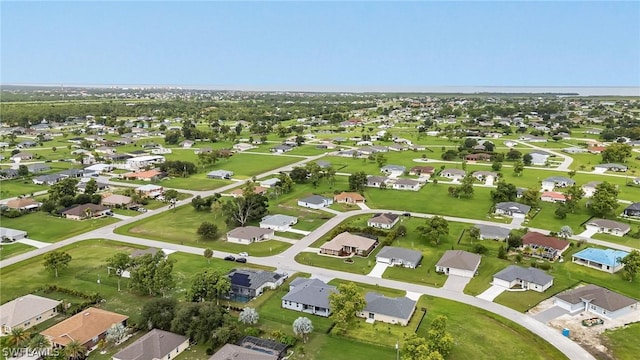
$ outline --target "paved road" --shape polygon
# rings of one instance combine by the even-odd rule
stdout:
[[[569,171],[570,169],[569,167],[573,161],[573,158],[569,156],[556,151],[550,149],[537,146],[530,143],[525,142],[516,140],[517,143],[539,150],[552,154],[559,157],[563,158],[563,162],[558,166],[554,169],[560,171],[564,170]]]

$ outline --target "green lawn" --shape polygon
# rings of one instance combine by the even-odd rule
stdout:
[[[1,226],[27,231],[29,238],[36,240],[47,242],[55,242],[118,222],[119,220],[112,217],[104,217],[96,219],[79,221],[56,217],[47,214],[43,212],[35,212],[11,219],[3,217]]]
[[[621,237],[603,233],[599,233],[592,236],[593,239],[597,239],[602,240],[609,242],[627,246],[631,247],[640,248],[640,240],[627,235]],[[636,224],[632,224],[631,232],[635,232],[637,228]]]
[[[4,180],[0,181],[0,198],[8,198],[23,195],[28,195],[40,191],[49,189],[47,186],[37,185],[33,183],[31,179],[20,180],[17,179],[13,180]]]
[[[592,216],[588,209],[584,205],[587,200],[582,200],[574,213],[569,213],[565,219],[558,218],[555,214],[557,208],[556,204],[544,202],[539,203],[540,212],[530,221],[523,223],[523,227],[529,227],[546,229],[552,231],[560,231],[563,225],[567,225],[571,227],[575,234],[582,232],[584,228],[580,225]],[[535,211],[531,210],[530,216]]]
[[[606,346],[611,349],[616,359],[623,360],[633,360],[638,358],[638,354],[640,354],[640,334],[640,323],[636,323],[625,326],[625,327],[607,331],[603,335]]]
[[[142,213],[139,212],[134,210],[124,209],[113,208],[112,211],[113,213],[126,216],[136,216]]]
[[[3,260],[13,256],[27,252],[35,249],[35,247],[28,245],[20,243],[11,243],[7,244],[0,244],[0,260]]]

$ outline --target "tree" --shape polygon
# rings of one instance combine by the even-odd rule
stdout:
[[[43,265],[46,269],[50,271],[54,271],[56,279],[58,276],[58,270],[62,270],[67,268],[72,258],[68,253],[60,251],[54,251],[45,255]]]
[[[17,174],[18,174],[19,177],[25,177],[29,175],[29,170],[27,166],[25,165],[19,165]]]
[[[267,214],[269,204],[267,198],[263,195],[252,192],[247,194],[245,190],[244,196],[237,197],[225,202],[222,206],[222,211],[226,217],[226,222],[229,227],[243,226],[248,222],[262,219]]]
[[[564,204],[559,204],[554,213],[556,217],[557,217],[560,219],[564,219],[566,218],[569,211],[568,207]]]
[[[618,143],[612,143],[611,145],[607,146],[601,154],[603,163],[625,163],[632,154],[632,148],[630,145]]]
[[[578,184],[574,184],[568,188],[566,192],[566,196],[565,205],[569,212],[573,213],[577,207],[578,204],[585,194],[581,186],[577,185]]]
[[[215,224],[206,221],[201,223],[197,230],[197,233],[202,239],[207,240],[212,240],[217,238],[218,234],[218,228]]]
[[[174,205],[179,195],[178,191],[174,189],[168,189],[167,191],[166,189],[163,195],[164,199],[170,203],[170,204]]]
[[[259,315],[255,308],[247,307],[246,307],[240,312],[239,316],[238,321],[246,325],[252,325],[257,324],[257,323],[259,319]]]
[[[93,178],[92,178],[86,183],[85,187],[84,194],[88,195],[92,195],[96,193],[98,189],[97,183],[95,179]]]
[[[500,259],[506,259],[506,251],[504,246],[503,245],[499,245],[501,246],[498,249],[498,253],[497,257]]]
[[[114,326],[111,326],[107,331],[106,336],[106,340],[111,343],[114,344],[118,344],[126,335],[126,329],[124,325],[121,324],[123,323],[119,323]]]
[[[166,258],[163,252],[160,250],[154,255],[147,254],[133,259],[132,268],[130,272],[130,287],[133,289],[142,293],[146,293],[151,296],[161,294],[163,295],[174,286],[174,280],[172,274],[174,260]]]
[[[429,355],[429,345],[426,339],[422,337],[420,337],[414,333],[405,338],[403,342],[402,351],[402,360],[427,360]]]
[[[78,179],[72,178],[65,178],[50,187],[48,191],[49,195],[49,199],[57,203],[65,197],[76,197]]]
[[[429,353],[437,352],[444,357],[449,355],[453,347],[454,342],[453,337],[450,333],[446,331],[446,325],[447,317],[440,315],[433,320],[427,334],[427,339],[429,343]]]
[[[156,328],[167,331],[171,330],[171,323],[175,315],[177,307],[177,300],[173,298],[160,298],[156,299],[153,299],[145,303],[141,311],[141,318],[140,323],[146,325],[149,330]]]
[[[51,345],[50,341],[44,336],[40,334],[36,334],[29,340],[28,345],[29,349],[35,350],[46,349],[50,347]]]
[[[593,215],[600,217],[605,217],[613,215],[618,206],[618,196],[619,192],[617,186],[608,182],[604,182],[597,185],[594,193],[588,206]]]
[[[623,272],[626,279],[631,282],[640,271],[640,251],[634,248],[628,255],[618,261],[624,265]]]
[[[517,197],[517,189],[515,185],[507,183],[503,181],[499,181],[497,185],[496,189],[491,191],[491,197],[494,204],[501,202],[515,201]]]
[[[127,271],[131,266],[131,259],[128,254],[124,253],[116,253],[111,257],[107,259],[107,266],[115,271],[115,275],[117,276],[118,287],[118,291],[121,291],[120,281],[125,271]]]
[[[296,336],[301,336],[304,344],[308,341],[308,336],[314,329],[313,325],[310,319],[306,317],[298,317],[293,323],[293,331]]]
[[[181,134],[180,132],[176,130],[172,130],[165,133],[165,139],[164,137],[165,144],[170,145],[175,145],[179,143],[180,138]]]
[[[375,160],[379,168],[382,168],[387,162],[387,160],[383,153],[377,153]]]
[[[86,355],[87,349],[77,340],[73,340],[67,344],[64,348],[64,355],[70,360],[77,360],[84,359]]]
[[[524,170],[524,163],[521,161],[517,161],[514,165],[513,167],[514,175],[519,176],[521,176]]]
[[[213,340],[214,344],[230,339],[234,341],[237,335],[237,331],[228,332],[223,335],[223,327],[227,327],[231,321],[231,319],[223,308],[211,302],[200,302],[198,303],[184,303],[179,306],[171,323],[171,331],[191,338],[192,340],[203,343],[207,343]]]
[[[400,237],[405,237],[407,234],[407,230],[406,226],[402,225],[399,225],[396,231],[397,231],[397,236]]]
[[[469,236],[474,240],[479,240],[480,238],[480,230],[478,227],[474,226],[473,226],[468,229]]]
[[[220,296],[227,294],[231,289],[231,284],[229,278],[223,273],[217,270],[209,271],[209,269],[194,275],[191,286],[188,290],[186,296],[187,300],[193,302],[212,301],[216,300],[216,303]]]
[[[357,313],[361,312],[367,304],[358,287],[353,283],[351,282],[346,284],[340,284],[338,287],[337,292],[334,292],[329,295],[330,305],[336,325],[343,331],[345,331],[347,327],[355,318]]]
[[[290,173],[289,175],[292,180],[296,183],[302,183],[306,182],[309,176],[309,172],[306,168],[300,167],[294,167]]]
[[[563,225],[558,233],[558,235],[564,238],[565,240],[572,236],[573,236],[573,232],[570,226],[566,225]]]
[[[7,338],[6,343],[7,347],[16,348],[21,348],[25,346],[28,342],[30,338],[30,333],[26,329],[18,327],[13,327],[10,333]]]
[[[281,173],[278,177],[279,181],[275,186],[279,193],[282,194],[286,194],[290,193],[293,189],[293,187],[294,183],[290,176],[285,173]]]
[[[520,202],[526,205],[533,207],[537,207],[539,202],[539,190],[537,189],[527,189],[527,190],[523,192],[522,197],[520,200]]]
[[[419,237],[433,241],[435,244],[439,244],[441,237],[449,234],[448,222],[443,217],[437,216],[433,216],[435,217],[428,218],[424,226],[419,226],[415,229],[419,232]]]
[[[532,162],[533,158],[531,154],[525,154],[522,159],[524,164],[524,165],[529,166],[533,163]]]
[[[471,174],[467,174],[462,180],[461,184],[457,189],[456,194],[458,198],[470,199],[473,198],[474,192],[473,184],[474,182],[474,178]]]
[[[218,201],[220,196],[221,195],[217,194],[214,195],[202,198],[199,194],[192,199],[191,203],[195,210],[198,211],[210,211],[213,204],[214,203]]]
[[[509,160],[520,160],[522,156],[521,152],[511,148],[509,152],[507,152],[506,157]]]
[[[210,264],[210,261],[213,255],[213,250],[209,248],[208,248],[206,249],[205,249],[203,254],[204,256],[207,260],[208,264]]]
[[[498,172],[496,171],[500,171],[502,168],[502,163],[503,162],[495,160],[497,161],[493,161],[492,166],[492,170]]]
[[[367,183],[367,174],[364,172],[356,172],[349,176],[349,190],[351,191],[355,191],[362,192]]]
[[[516,249],[522,246],[522,238],[524,234],[529,230],[526,229],[515,229],[511,230],[508,237],[507,238],[507,243],[508,247],[507,250],[510,249]]]

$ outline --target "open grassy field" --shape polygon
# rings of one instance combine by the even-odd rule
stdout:
[[[29,195],[33,193],[48,189],[48,186],[37,185],[33,183],[31,179],[15,179],[13,180],[4,180],[0,181],[0,198],[7,198],[24,195]]]
[[[13,256],[27,252],[35,249],[35,247],[28,245],[20,243],[11,243],[7,244],[0,244],[0,260],[3,260]]]
[[[56,217],[47,214],[43,212],[35,212],[16,218],[2,218],[2,226],[27,231],[29,238],[36,240],[47,242],[54,242],[87,232],[104,226],[118,222],[119,220],[112,217],[104,217],[96,219],[79,221]]]
[[[640,334],[640,323],[636,323],[625,326],[625,327],[610,331],[606,331],[602,336],[604,337],[606,346],[611,349],[616,359],[623,360],[633,360],[638,358],[638,354],[640,354]]]

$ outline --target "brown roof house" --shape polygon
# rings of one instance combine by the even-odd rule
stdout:
[[[447,250],[436,264],[436,271],[448,275],[454,275],[466,277],[474,277],[479,267],[481,260],[481,256],[479,255],[460,250]]]
[[[555,237],[549,236],[536,232],[529,232],[522,237],[522,248],[524,249],[528,248],[531,250],[530,255],[533,256],[551,260],[553,261],[560,257],[565,250],[569,247],[569,242]]]
[[[351,204],[364,203],[365,201],[365,197],[360,194],[356,192],[343,192],[334,196],[334,201],[337,203],[346,203]]]
[[[323,254],[338,256],[343,256],[355,254],[355,255],[366,256],[375,248],[379,241],[361,236],[352,234],[348,232],[343,232],[324,244],[320,248],[320,253]]]
[[[119,314],[96,308],[90,307],[67,319],[41,332],[51,343],[55,347],[64,347],[72,341],[77,341],[88,349],[92,349],[100,340],[105,338],[107,332],[110,328],[119,324],[126,325],[128,316]]]
[[[189,347],[189,339],[184,336],[170,332],[157,329],[154,329],[149,332],[119,352],[113,355],[112,360],[166,360],[173,359]]]
[[[54,300],[36,295],[29,294],[6,303],[0,306],[0,336],[4,336],[10,334],[13,329],[27,329],[43,322],[57,315],[57,308],[61,301]]]
[[[28,212],[37,210],[41,205],[41,203],[36,201],[32,198],[16,198],[18,199],[9,200],[6,204],[7,207],[13,209]]]
[[[102,205],[98,205],[89,203],[89,204],[76,205],[62,210],[60,212],[64,217],[69,219],[78,220],[89,219],[99,217],[106,215],[109,211],[108,207]]]
[[[386,229],[390,229],[397,224],[400,218],[399,214],[385,213],[376,213],[368,220],[367,225],[371,227]]]
[[[253,226],[237,227],[226,234],[227,238],[227,241],[234,243],[243,244],[247,245],[252,243],[266,240],[274,236],[275,233],[273,229],[263,228]]]
[[[124,207],[131,204],[132,200],[131,197],[125,196],[123,195],[113,194],[102,199],[102,200],[101,204],[105,206],[114,207]]]
[[[247,348],[233,344],[226,344],[207,360],[278,360],[278,356],[273,354],[269,354],[262,351]]]
[[[606,318],[611,319],[639,311],[640,307],[638,300],[630,298],[596,285],[589,284],[581,287],[566,291],[555,296],[555,305],[560,307],[568,311],[573,314],[579,312],[586,311]]]

